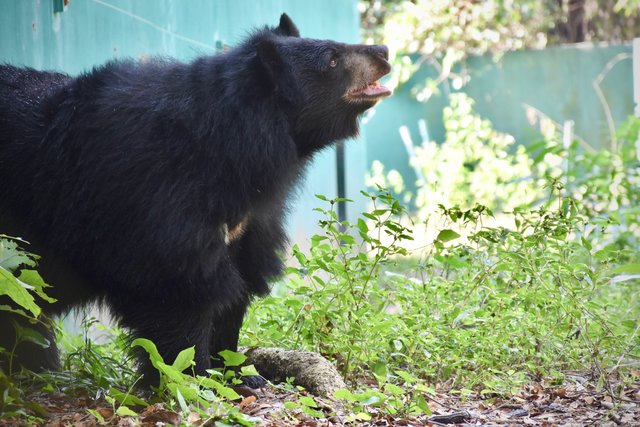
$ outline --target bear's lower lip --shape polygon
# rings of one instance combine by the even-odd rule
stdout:
[[[348,92],[348,97],[354,99],[363,99],[365,100],[376,99],[388,96],[392,94],[391,90],[377,81],[369,84]]]

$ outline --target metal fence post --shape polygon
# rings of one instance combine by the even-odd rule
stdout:
[[[633,41],[633,74],[634,96],[634,110],[636,117],[640,117],[640,38],[635,38]],[[636,155],[638,160],[640,161],[640,134],[636,143]]]

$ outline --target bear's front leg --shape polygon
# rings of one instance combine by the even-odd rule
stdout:
[[[195,368],[187,373],[207,375],[206,370],[211,367],[211,362],[209,350],[211,333],[213,326],[215,311],[211,303],[201,304],[170,303],[151,299],[127,302],[127,308],[118,307],[117,313],[121,319],[121,324],[130,329],[132,338],[146,338],[153,342],[165,363],[172,364],[179,353],[186,348],[195,346]],[[141,348],[133,349],[138,359],[139,373],[143,376],[138,383],[144,387],[155,386],[159,385],[159,374],[156,368],[151,363],[148,353]]]
[[[279,276],[283,270],[283,263],[280,257],[280,252],[284,250],[287,240],[282,224],[282,213],[279,209],[269,215],[264,214],[260,217],[254,217],[245,225],[242,236],[236,241],[231,242],[229,249],[238,272],[247,285],[247,288],[251,295],[265,295],[269,293],[268,281]]]
[[[212,359],[212,367],[220,370],[224,369],[224,359],[218,354],[224,350],[228,350],[236,352],[238,348],[239,333],[242,325],[243,319],[250,301],[247,297],[247,300],[235,304],[216,314],[214,321],[214,327],[211,341],[210,352]],[[245,386],[256,389],[266,386],[266,380],[261,376],[245,376],[240,378]]]

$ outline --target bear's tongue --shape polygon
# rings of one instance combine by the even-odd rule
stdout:
[[[366,86],[357,92],[368,96],[375,97],[387,96],[391,94],[391,90],[377,81]]]

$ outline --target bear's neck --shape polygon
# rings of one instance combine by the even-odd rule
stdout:
[[[359,134],[359,122],[358,117],[360,112],[349,112],[332,123],[326,123],[322,126],[318,127],[297,129],[292,131],[292,136],[297,148],[298,156],[302,159],[310,159],[316,153],[334,145],[338,142],[344,140],[357,137]]]

